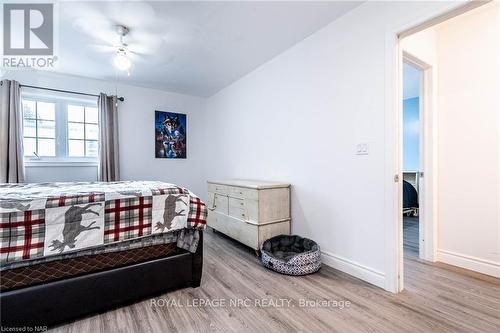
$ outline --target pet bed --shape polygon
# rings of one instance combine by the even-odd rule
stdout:
[[[319,270],[321,266],[320,248],[317,243],[309,239],[298,236],[280,235],[269,239],[264,242],[261,247],[261,260],[264,266],[277,272],[289,275],[303,275],[313,273]]]

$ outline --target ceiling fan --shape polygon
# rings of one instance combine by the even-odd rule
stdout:
[[[75,32],[82,37],[75,38],[74,47],[80,47],[82,42],[89,48],[106,56],[117,70],[125,72],[136,66],[146,70],[153,70],[154,66],[166,66],[174,60],[177,48],[183,49],[192,39],[191,27],[174,18],[166,20],[154,2],[138,1],[111,1],[96,5],[94,1],[71,2],[71,10],[67,10],[61,19],[73,28],[62,33],[68,33],[67,40],[73,40],[69,34]]]
[[[140,38],[137,38],[137,31],[132,32],[136,36],[129,46],[125,41],[130,32],[130,28],[122,24],[114,25],[114,34],[112,29],[109,30],[105,29],[99,39],[106,44],[90,44],[96,51],[106,53],[114,53],[113,62],[114,65],[118,70],[126,72],[129,74],[128,71],[132,65],[132,61],[145,61],[145,58],[151,56],[152,43],[150,38],[143,33],[139,33]]]

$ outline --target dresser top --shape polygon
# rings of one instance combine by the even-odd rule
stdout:
[[[248,188],[257,189],[285,188],[290,186],[290,184],[286,183],[273,182],[269,181],[250,180],[232,179],[225,180],[209,180],[208,183],[211,184],[216,184],[232,186]]]

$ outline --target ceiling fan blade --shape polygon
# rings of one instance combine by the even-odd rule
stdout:
[[[101,44],[90,44],[89,47],[90,47],[96,51],[102,53],[116,53],[117,48],[111,45]]]
[[[151,55],[151,54],[139,52],[133,51],[129,49],[128,52],[128,54],[133,55],[131,56],[135,58],[138,57],[150,57]]]
[[[133,53],[134,52],[129,52],[129,56],[132,61],[132,63],[144,63],[153,64],[156,66],[165,66],[174,61],[175,57],[173,54],[168,55],[159,57],[152,55],[145,54],[145,55]]]
[[[118,36],[114,31],[114,26],[112,22],[102,16],[96,15],[95,17],[89,18],[79,18],[75,19],[72,23],[73,28],[79,33],[83,33],[84,34],[96,42],[109,43],[115,44],[119,40]]]
[[[128,55],[130,59],[134,62],[152,62],[154,61],[154,57],[152,55],[136,53],[137,52],[128,52]]]
[[[150,48],[145,45],[144,45],[131,44],[127,46],[127,50],[131,53],[137,54],[138,55],[151,56],[155,54],[157,52],[153,52],[156,50]]]

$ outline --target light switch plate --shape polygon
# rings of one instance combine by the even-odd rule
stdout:
[[[366,143],[358,143],[356,147],[356,154],[359,155],[368,155],[369,153],[368,144]]]

